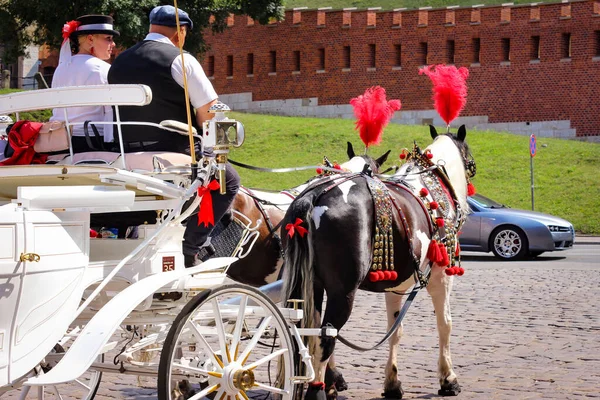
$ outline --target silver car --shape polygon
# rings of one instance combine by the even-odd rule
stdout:
[[[459,238],[460,246],[462,251],[491,252],[498,258],[505,260],[514,260],[521,259],[527,256],[535,257],[545,252],[552,251],[566,250],[572,248],[576,236],[572,224],[563,219],[539,212],[514,209],[508,207],[479,194],[467,198],[472,211],[462,228]]]

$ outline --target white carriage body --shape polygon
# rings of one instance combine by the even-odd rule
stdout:
[[[223,257],[209,260],[197,267],[185,269],[181,249],[184,228],[180,223],[200,204],[198,198],[184,210],[184,204],[198,188],[199,181],[191,182],[189,175],[190,156],[172,153],[126,153],[95,152],[68,155],[51,156],[55,164],[0,166],[0,319],[0,396],[3,388],[24,381],[24,377],[49,354],[69,329],[78,326],[75,340],[60,361],[48,373],[28,378],[25,385],[51,385],[76,379],[91,366],[97,356],[107,351],[111,335],[123,324],[169,324],[181,309],[182,304],[168,312],[153,309],[153,294],[174,291],[196,293],[208,288],[216,288],[226,282],[226,269],[237,258]],[[114,105],[118,137],[123,150],[118,105],[141,106],[151,102],[151,92],[145,85],[108,85],[41,90],[0,96],[0,115],[38,109],[87,105]],[[138,239],[90,239],[90,215],[97,213],[112,213],[157,210],[156,220],[140,226]],[[302,360],[308,367],[308,377],[294,377],[298,383],[315,376],[309,363],[310,357],[300,338],[300,330],[292,327],[290,332],[300,349]],[[290,322],[302,319],[302,310],[281,309],[276,312]],[[247,313],[261,315],[249,302],[243,309]],[[301,334],[320,334],[322,330],[306,331]],[[327,333],[333,337],[337,332],[330,328]]]

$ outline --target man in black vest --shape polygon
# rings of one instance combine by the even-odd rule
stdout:
[[[119,107],[121,121],[139,121],[159,123],[164,120],[176,120],[187,124],[185,97],[183,86],[183,65],[185,67],[191,106],[195,111],[195,118],[191,118],[194,126],[200,133],[203,121],[213,118],[208,109],[217,102],[217,95],[200,64],[193,56],[186,52],[182,61],[179,50],[179,37],[176,25],[175,7],[171,6],[157,6],[150,13],[150,30],[144,41],[123,52],[115,59],[108,73],[108,83],[113,84],[146,84],[152,89],[152,101],[149,105],[141,107]],[[190,154],[188,137],[154,127],[138,125],[123,125],[122,130],[127,151],[172,151]],[[197,212],[188,219],[183,244],[183,251],[186,268],[198,264],[197,255],[199,249],[205,242],[214,226],[199,226]],[[221,195],[217,189],[210,192],[213,202],[214,222],[219,221],[228,210],[239,188],[240,178],[231,165],[227,163],[226,174],[226,195]],[[188,30],[193,29],[193,23],[187,13],[179,9],[178,13],[182,39],[184,42]]]

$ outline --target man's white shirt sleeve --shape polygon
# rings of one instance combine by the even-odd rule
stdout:
[[[184,63],[187,74],[187,80],[190,99],[192,106],[196,109],[201,107],[218,98],[218,96],[202,67],[195,57],[188,53],[184,53]],[[184,87],[181,56],[179,56],[172,62],[171,72],[174,79],[180,86]]]

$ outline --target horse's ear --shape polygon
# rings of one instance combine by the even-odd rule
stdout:
[[[351,142],[347,142],[347,153],[349,160],[353,159],[355,156],[355,154]]]
[[[465,125],[464,124],[460,126],[457,132],[457,139],[462,142],[464,142],[466,135],[467,134]]]
[[[433,140],[434,139],[438,136],[438,134],[434,126],[433,125],[429,125],[430,130],[430,134]]]
[[[391,151],[392,150],[388,150],[388,151],[377,159],[375,161],[376,165],[379,167],[383,165],[386,161]]]

